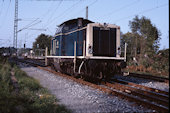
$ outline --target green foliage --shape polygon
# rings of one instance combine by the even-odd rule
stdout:
[[[156,52],[157,54],[157,52],[159,48],[160,35],[161,35],[160,31],[156,28],[156,26],[151,23],[151,20],[145,17],[144,16],[140,18],[137,16],[132,20],[134,21],[130,21],[129,24],[130,27],[135,38],[136,36],[137,40],[138,43],[137,43],[133,45],[140,49],[141,54],[147,54],[149,56],[153,56]]]
[[[9,64],[5,63],[5,60],[3,59],[1,59],[1,62],[3,62],[3,64],[0,64],[0,111],[6,113],[6,112],[10,112],[11,111],[7,108],[10,107],[13,109],[12,107],[13,103],[14,102],[9,101],[14,98],[11,94],[11,93],[13,89],[13,88],[10,84],[10,74],[11,66]]]
[[[33,49],[45,49],[46,47],[50,48],[51,44],[51,42],[52,36],[49,36],[44,34],[40,34],[36,39],[36,40],[33,44]],[[40,47],[37,47],[37,43],[39,46]]]
[[[134,57],[138,58],[140,63],[142,62],[141,60],[145,58],[144,56],[152,57],[157,53],[159,48],[160,34],[159,30],[151,23],[150,19],[149,19],[145,17],[144,16],[140,18],[137,15],[133,20],[129,22],[129,26],[130,26],[132,32],[128,32],[128,33],[122,35],[122,42],[126,42],[128,45],[128,54],[130,58]]]
[[[154,56],[154,62],[152,62],[152,66],[154,69],[168,74],[167,75],[169,75],[168,72],[169,74],[169,49],[164,49],[166,50],[162,50],[158,51],[157,55]]]
[[[127,45],[127,64],[132,65],[134,65],[133,57],[135,57],[137,61],[137,64],[140,65],[144,66],[145,68],[149,68],[149,67],[157,71],[163,71],[169,73],[169,56],[166,54],[169,53],[169,50],[165,50],[160,56],[159,46],[161,45],[159,44],[161,37],[160,39],[161,34],[160,32],[155,25],[152,24],[151,20],[143,16],[140,19],[137,15],[132,21],[129,21],[129,25],[131,29],[131,31],[121,35],[121,44],[125,43],[126,41]],[[165,54],[167,55],[164,55]]]
[[[4,60],[0,58],[0,60],[1,61],[3,61],[3,63],[2,65],[1,62],[0,63],[0,113],[44,113],[68,113],[72,111],[68,111],[63,105],[59,105],[57,100],[56,100],[55,96],[48,93],[48,90],[42,87],[41,86],[38,81],[32,78],[27,76],[25,72],[21,71],[16,65],[11,66],[8,62],[4,62],[5,61]],[[18,94],[15,90],[15,88],[11,82],[10,75],[11,70],[12,70],[15,72],[15,76],[18,82],[19,87],[19,91]]]
[[[24,87],[30,88],[28,89],[34,91],[40,89],[41,87],[38,81],[34,79],[32,79],[32,78],[27,76],[25,72],[21,71],[20,69],[15,67],[15,77],[17,78],[18,82],[19,83],[21,88],[26,88]]]
[[[128,61],[133,59],[131,58],[133,57],[135,53],[134,49],[135,49],[134,43],[135,45],[135,37],[133,33],[127,32],[127,33],[122,35],[121,38],[121,44],[124,45],[124,43],[127,43],[127,57]]]

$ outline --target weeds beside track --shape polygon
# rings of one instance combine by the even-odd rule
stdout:
[[[48,113],[57,113],[62,112],[69,113],[70,111],[66,109],[63,105],[59,105],[58,102],[58,101],[53,95],[49,94],[47,89],[43,88],[39,83],[38,81],[32,78],[27,76],[25,72],[21,71],[16,65],[8,63],[8,60],[0,58],[0,103],[0,112],[5,113]],[[18,87],[17,87],[14,86],[13,81],[11,78],[11,72],[13,73],[13,77],[15,77],[15,85],[16,83]],[[17,88],[18,91],[16,91],[16,88]]]

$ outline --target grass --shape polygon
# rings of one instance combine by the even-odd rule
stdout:
[[[1,58],[0,57],[0,62],[4,62],[2,63],[4,64],[0,63],[0,113],[25,113],[68,113],[72,112],[62,105],[60,105],[59,106],[58,101],[55,97],[55,96],[50,94],[47,89],[43,88],[38,81],[30,77],[28,77],[26,73],[19,69],[16,65],[12,64],[13,65],[9,64],[6,60],[6,62]],[[10,75],[11,70],[13,70],[15,74],[15,76],[18,82],[19,88],[19,92],[17,92],[16,93],[15,88],[11,82]]]

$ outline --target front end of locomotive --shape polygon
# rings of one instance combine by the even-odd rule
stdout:
[[[110,24],[91,23],[87,25],[86,40],[86,58],[88,59],[88,63],[86,64],[88,68],[87,71],[87,75],[96,77],[101,79],[105,79],[107,80],[114,76],[114,74],[119,74],[121,73],[121,69],[126,67],[126,44],[123,49],[121,49],[120,44],[120,27],[112,24]]]

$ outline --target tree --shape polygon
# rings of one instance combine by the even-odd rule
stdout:
[[[40,34],[36,39],[36,40],[33,44],[33,49],[45,49],[46,47],[50,48],[51,46],[51,42],[52,36],[47,35],[43,34]]]
[[[156,27],[156,26],[151,23],[150,19],[149,19],[145,17],[144,16],[139,19],[137,15],[133,20],[129,22],[129,25],[132,31],[132,33],[139,36],[139,40],[136,41],[140,41],[140,50],[142,54],[152,55],[157,53],[159,48],[160,35],[161,35],[159,30]]]
[[[153,66],[157,66],[154,64],[156,61],[158,63],[158,67],[157,70],[164,72],[168,75],[170,74],[168,74],[169,72],[169,49],[162,49],[164,50],[159,50],[157,54],[154,59],[155,62],[153,64]]]
[[[158,51],[159,47],[160,35],[161,35],[159,30],[156,27],[156,26],[151,23],[151,20],[143,16],[140,19],[138,16],[134,16],[136,17],[131,21],[129,21],[129,25],[131,29],[131,32],[125,33],[127,34],[122,35],[122,41],[126,42],[128,45],[128,52],[130,55],[130,57],[136,57],[141,64],[142,62],[142,61],[146,56],[149,57],[153,58],[153,57]]]
[[[127,56],[127,60],[129,61],[129,60],[133,58],[131,57],[133,57],[135,53],[134,54],[134,49],[135,45],[134,47],[135,39],[134,35],[130,32],[125,33],[127,34],[122,34],[121,37],[121,43],[122,45],[121,46],[125,45],[123,44],[125,43],[129,44],[127,46],[127,54],[126,52]]]

